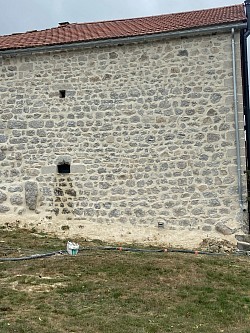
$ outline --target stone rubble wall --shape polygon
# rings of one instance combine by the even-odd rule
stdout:
[[[144,43],[66,51],[0,57],[0,217],[1,223],[18,223],[23,226],[34,227],[67,235],[78,235],[112,241],[132,241],[194,246],[208,236],[233,238],[234,233],[246,229],[246,216],[239,204],[237,184],[237,175],[233,94],[231,33],[224,33]],[[245,161],[239,35],[235,46],[237,51],[238,93],[242,164],[243,197],[246,198]],[[57,174],[57,164],[64,161],[70,164],[71,174]],[[60,98],[60,90],[66,90],[66,98]]]

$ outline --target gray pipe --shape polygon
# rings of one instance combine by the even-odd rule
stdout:
[[[237,172],[238,178],[237,176],[238,184],[238,189],[239,201],[241,209],[243,209],[243,205],[242,186],[242,174],[241,167],[240,146],[239,128],[238,119],[238,107],[237,86],[237,79],[236,62],[235,41],[235,30],[236,29],[232,28],[232,51],[233,71],[233,82],[234,102],[234,110],[235,130],[236,145],[237,165]]]

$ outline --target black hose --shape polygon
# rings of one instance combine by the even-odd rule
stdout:
[[[158,253],[166,252],[181,253],[188,253],[198,255],[196,254],[209,255],[225,255],[225,253],[219,253],[211,252],[199,251],[180,249],[171,249],[173,248],[165,249],[144,249],[136,248],[116,247],[111,247],[107,246],[109,247],[96,247],[88,248],[90,247],[84,248],[80,248],[79,251],[92,250],[105,250],[110,251],[114,250],[130,252],[139,252]]]
[[[212,252],[200,251],[181,249],[175,249],[171,248],[167,249],[145,249],[137,248],[117,247],[113,247],[108,246],[104,247],[83,247],[78,250],[81,251],[94,250],[115,251],[135,252],[156,253],[161,253],[165,252],[174,253],[182,253],[199,255],[203,255],[224,256],[228,254],[224,253],[220,253]],[[63,250],[42,254],[37,254],[29,256],[16,258],[0,258],[0,262],[9,261],[16,261],[29,260],[43,258],[52,256],[58,254],[67,254],[67,251]],[[250,251],[240,251],[232,253],[234,255],[250,255]]]
[[[42,254],[37,254],[29,256],[24,257],[12,258],[0,258],[0,262],[9,261],[16,261],[29,260],[43,258],[52,256],[58,254],[63,254],[67,252],[65,251],[55,251],[57,252],[53,252]]]

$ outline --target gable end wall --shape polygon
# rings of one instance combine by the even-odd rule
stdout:
[[[46,53],[0,58],[0,162],[0,223],[17,224],[66,235],[80,234],[87,238],[96,238],[116,242],[132,242],[157,243],[195,247],[206,237],[226,238],[233,242],[234,234],[246,229],[246,218],[238,200],[233,91],[231,33],[199,36],[155,42],[109,47]],[[246,194],[244,172],[245,168],[239,35],[237,33],[237,56],[239,124],[241,142],[243,198]],[[64,162],[70,163],[72,173],[63,175],[57,174],[57,164]],[[59,90],[66,90],[66,98],[59,98]]]

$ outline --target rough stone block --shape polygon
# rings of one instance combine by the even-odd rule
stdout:
[[[85,174],[86,170],[86,169],[85,165],[76,165],[72,164],[71,167],[71,173],[74,173]]]
[[[25,198],[26,204],[30,210],[35,210],[37,206],[38,192],[38,183],[29,181],[25,183]]]
[[[250,243],[242,241],[238,241],[237,244],[238,251],[239,250],[246,251],[250,251]]]
[[[41,169],[41,173],[42,175],[49,174],[56,174],[57,172],[57,167],[56,165],[53,165],[49,166],[43,166]]]
[[[215,226],[215,230],[220,233],[224,235],[230,235],[234,233],[236,231],[232,229],[221,223],[219,223]]]

